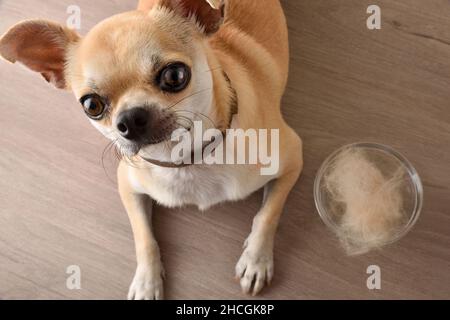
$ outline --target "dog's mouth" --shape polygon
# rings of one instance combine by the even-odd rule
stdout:
[[[147,138],[140,141],[124,141],[121,139],[116,141],[116,147],[121,155],[125,156],[130,158],[139,155],[140,151],[146,148],[162,144],[168,144],[171,142],[171,138],[172,134],[170,133],[164,133],[163,135],[153,136]]]
[[[174,131],[186,127],[179,122],[174,114],[167,112],[155,112],[155,110],[150,110],[150,116],[143,123],[143,125],[135,126],[128,125],[127,127],[126,134],[119,134],[119,138],[115,142],[116,147],[121,155],[128,157],[132,157],[138,155],[141,150],[149,147],[166,143],[170,143]],[[138,123],[142,120],[138,118],[130,120],[134,123]]]
[[[134,139],[126,139],[122,136],[114,142],[118,155],[126,159],[131,159],[140,158],[144,160],[150,159],[154,160],[159,159],[164,159],[164,161],[172,161],[171,151],[179,141],[185,133],[193,136],[196,120],[186,116],[181,116],[181,112],[167,112],[162,112],[154,113],[146,128],[140,134],[134,135]]]

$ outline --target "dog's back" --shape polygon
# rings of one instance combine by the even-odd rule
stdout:
[[[287,75],[288,71],[289,63],[288,33],[285,16],[279,0],[258,0],[254,1],[248,0],[244,1],[240,0],[225,0],[227,6],[226,19],[226,23],[230,23],[235,25],[254,39],[270,53],[279,65],[281,72]]]
[[[279,0],[266,0],[262,1],[254,0],[225,0],[226,9],[224,23],[221,27],[210,39],[210,44],[217,54],[222,56],[222,60],[228,60],[225,64],[234,83],[238,87],[240,102],[247,105],[246,109],[239,112],[240,126],[244,128],[258,126],[262,127],[273,126],[283,127],[284,123],[280,116],[280,102],[286,87],[289,68],[289,54],[288,33],[286,19]],[[260,115],[256,120],[254,116],[256,112]],[[267,123],[266,119],[272,119],[271,124]],[[277,118],[280,122],[272,120]]]

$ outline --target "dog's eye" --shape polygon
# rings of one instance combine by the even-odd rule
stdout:
[[[165,67],[160,73],[158,80],[159,85],[162,90],[167,92],[176,93],[181,91],[185,89],[188,85],[190,81],[191,77],[191,73],[190,68],[186,65],[182,63],[174,63]]]
[[[106,105],[103,99],[99,96],[95,94],[89,94],[91,95],[87,95],[80,99],[80,103],[81,103],[83,107],[85,112],[89,118],[96,120],[100,120],[103,116],[106,109]]]

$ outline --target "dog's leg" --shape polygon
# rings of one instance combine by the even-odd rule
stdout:
[[[252,230],[244,246],[244,251],[236,267],[236,276],[240,283],[244,293],[255,295],[259,293],[266,284],[270,284],[274,273],[273,256],[274,238],[281,214],[288,195],[295,184],[301,172],[301,164],[296,164],[295,168],[285,173],[279,178],[271,182],[265,187],[263,205],[253,222]]]
[[[151,223],[152,209],[152,200],[146,195],[136,193],[130,186],[126,172],[126,169],[122,164],[119,168],[119,190],[121,198],[129,217],[133,232],[136,250],[137,264],[137,269],[133,280],[129,290],[128,299],[133,300],[158,300],[163,299],[163,279],[164,273],[158,245],[152,231]]]

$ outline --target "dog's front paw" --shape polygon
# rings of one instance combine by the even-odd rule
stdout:
[[[273,254],[271,249],[261,249],[257,250],[247,247],[244,251],[239,261],[236,266],[236,277],[240,282],[242,289],[245,294],[251,294],[255,296],[263,289],[265,285],[269,285],[272,279],[274,266],[273,261]]]
[[[138,266],[133,280],[129,290],[128,296],[128,300],[163,300],[163,282],[164,272],[162,267],[159,262],[159,265],[146,265]]]

